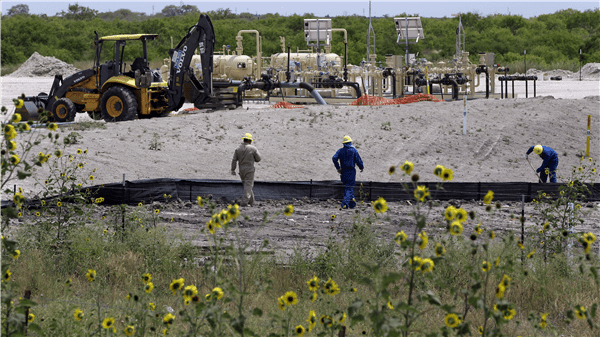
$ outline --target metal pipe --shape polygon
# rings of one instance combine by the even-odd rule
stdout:
[[[452,100],[456,99],[457,101],[458,99],[458,84],[455,79],[451,79],[452,89]]]

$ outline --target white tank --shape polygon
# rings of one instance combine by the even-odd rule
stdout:
[[[290,53],[290,59],[293,63],[289,65],[291,70],[300,71],[306,71],[310,66],[312,71],[317,69],[317,53]],[[332,67],[338,70],[341,70],[343,66],[342,60],[339,55],[332,53],[325,54],[319,54],[320,67]],[[272,55],[270,66],[276,69],[287,70],[288,53],[278,53]]]
[[[220,79],[241,80],[245,77],[250,77],[253,73],[254,65],[251,57],[244,55],[239,56],[237,55],[213,55],[213,79]],[[195,76],[199,79],[202,78],[201,59],[199,55],[193,55],[190,66],[194,71]]]

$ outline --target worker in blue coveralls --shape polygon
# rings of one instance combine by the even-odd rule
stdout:
[[[344,208],[348,208],[353,209],[356,205],[356,201],[354,197],[354,190],[356,174],[355,164],[362,172],[364,168],[362,160],[357,150],[352,144],[352,139],[347,135],[343,137],[343,147],[338,150],[332,158],[334,164],[345,186],[344,189],[344,195],[341,207]]]
[[[540,183],[547,183],[548,174],[550,177],[550,183],[557,183],[556,172],[559,161],[557,153],[553,149],[549,147],[538,144],[530,147],[526,153],[526,159],[528,159],[528,155],[533,151],[534,153],[539,155],[543,159],[542,165],[535,172],[540,173],[539,180]]]

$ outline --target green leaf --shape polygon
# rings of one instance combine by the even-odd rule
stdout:
[[[27,172],[20,170],[17,171],[17,176],[19,180],[23,180],[32,175],[32,173],[31,172]]]
[[[596,312],[598,307],[598,303],[594,303],[591,307],[590,313],[590,317],[593,318],[595,318]]]
[[[386,289],[389,285],[389,284],[394,282],[402,278],[402,274],[391,272],[393,273],[389,273],[384,276],[382,282],[382,289]]]
[[[440,300],[430,291],[428,291],[427,294],[428,298],[428,302],[433,305],[442,306],[442,304]]]
[[[260,308],[256,307],[258,308],[254,308],[253,313],[254,316],[262,317],[263,313],[263,312]]]

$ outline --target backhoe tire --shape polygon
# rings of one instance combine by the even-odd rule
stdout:
[[[69,99],[64,97],[55,101],[51,109],[52,119],[56,122],[70,122],[74,121],[76,114],[76,108],[74,103]]]
[[[128,88],[119,86],[115,86],[107,90],[102,97],[101,104],[102,118],[107,122],[113,122],[133,120],[137,114],[138,105],[134,93]]]

